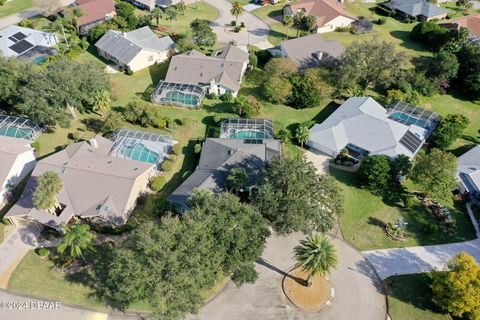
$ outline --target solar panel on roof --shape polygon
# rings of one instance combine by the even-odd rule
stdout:
[[[400,140],[399,142],[410,151],[413,153],[419,148],[422,143],[422,140],[409,130],[408,130]]]
[[[27,37],[26,35],[21,32],[18,32],[11,37],[13,37],[17,39],[19,41],[20,41]]]
[[[12,36],[11,36],[7,38],[9,39],[9,40],[15,43],[19,41],[18,40]]]
[[[25,40],[20,40],[22,41],[18,42],[11,46],[9,48],[18,54],[21,54],[25,52],[33,47],[33,44]]]

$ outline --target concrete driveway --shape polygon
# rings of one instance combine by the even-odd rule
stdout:
[[[306,151],[305,154],[307,161],[311,162],[317,170],[317,173],[321,174],[328,173],[329,171],[329,161],[331,157],[321,152],[311,148]]]
[[[341,240],[335,239],[334,243],[338,251],[340,263],[338,268],[332,273],[331,278],[335,291],[335,296],[330,306],[318,312],[310,313],[303,312],[292,305],[283,294],[281,285],[284,274],[294,266],[294,262],[292,253],[293,249],[304,236],[299,233],[285,237],[272,236],[269,239],[261,260],[258,261],[256,268],[259,273],[259,277],[255,283],[238,288],[231,282],[227,286],[219,295],[202,308],[199,315],[190,317],[189,319],[222,320],[226,319],[233,320],[267,320],[271,319],[300,320],[314,319],[335,320],[355,319],[360,320],[386,320],[386,301],[373,270],[360,253]]]
[[[257,46],[262,49],[266,49],[273,46],[266,40],[270,30],[264,22],[246,10],[239,18],[238,22],[244,22],[247,28],[238,33],[233,32],[229,22],[236,19],[230,12],[232,4],[226,0],[206,0],[204,1],[216,8],[219,12],[219,17],[214,21],[211,24],[214,31],[217,35],[217,41],[220,43],[226,44],[233,40],[240,46],[244,46],[249,44]]]

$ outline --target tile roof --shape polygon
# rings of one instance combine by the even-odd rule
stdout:
[[[111,0],[75,0],[78,6],[84,14],[77,19],[79,26],[87,24],[103,19],[108,16],[115,13],[115,3]]]
[[[128,65],[143,49],[157,51],[168,51],[174,47],[175,45],[172,39],[168,36],[160,38],[147,26],[125,33],[114,30],[110,30],[97,41],[95,45],[98,48],[117,59],[123,64]]]
[[[207,138],[202,147],[202,151],[198,167],[168,198],[169,201],[186,206],[187,201],[194,189],[206,189],[215,192],[220,192],[224,190],[225,186],[225,179],[227,178],[229,170],[235,167],[244,167],[249,175],[252,184],[255,184],[259,172],[264,166],[265,162],[280,154],[280,141],[271,139],[263,140],[263,144],[248,144],[242,139]]]
[[[372,154],[383,154],[392,157],[402,154],[412,157],[418,150],[411,151],[401,140],[411,133],[422,139],[427,134],[427,130],[416,126],[410,126],[399,123],[388,118],[387,111],[373,99],[369,97],[351,97],[343,104],[322,123],[314,125],[310,130],[310,136],[309,141],[313,142],[333,152],[337,153],[349,143],[368,151]]]
[[[90,142],[80,142],[68,146],[63,150],[41,160],[37,164],[20,199],[5,216],[23,216],[57,228],[63,223],[67,222],[74,215],[87,217],[96,216],[107,218],[111,223],[118,225],[125,223],[128,202],[137,178],[153,168],[154,164],[150,164],[142,162],[114,157],[110,153],[114,143],[107,139],[100,136],[95,136],[96,146]],[[46,211],[35,208],[33,204],[33,194],[36,188],[37,178],[47,171],[54,171],[59,175],[65,185],[56,198],[59,202],[67,206],[60,216],[52,215]]]
[[[333,40],[324,40],[321,34],[314,34],[307,36],[284,41],[280,44],[283,50],[291,60],[303,67],[309,67],[318,65],[318,60],[312,55],[321,52],[331,57],[337,58],[344,52],[345,48],[340,42]]]
[[[165,80],[167,82],[171,82],[187,84],[209,84],[212,78],[218,83],[234,91],[239,91],[244,64],[248,61],[249,55],[248,53],[234,46],[226,46],[224,48],[214,51],[211,56],[207,56],[200,52],[193,50],[183,54],[177,55],[172,57]]]
[[[294,14],[301,10],[304,11],[308,15],[312,15],[317,17],[317,27],[321,27],[339,16],[343,16],[355,20],[355,18],[348,12],[343,4],[335,0],[300,0],[300,2],[289,5],[293,13]]]

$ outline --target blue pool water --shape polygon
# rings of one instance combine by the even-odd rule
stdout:
[[[229,138],[236,139],[268,139],[269,137],[268,135],[263,132],[254,130],[240,130],[233,133],[229,134]]]
[[[27,139],[31,139],[33,135],[33,130],[28,128],[8,127],[2,127],[4,128],[0,128],[0,136],[5,136],[10,137]]]
[[[47,56],[45,55],[40,55],[42,56],[38,56],[33,59],[33,62],[37,64],[40,64],[46,61],[47,60]]]
[[[137,143],[134,147],[128,146],[123,146],[119,151],[121,155],[128,159],[136,160],[149,163],[157,163],[159,157],[158,153],[155,152],[149,149],[144,145],[141,143]]]
[[[429,127],[427,121],[416,118],[400,112],[396,112],[389,115],[390,118],[395,118],[403,121],[409,124],[414,124],[421,127],[428,129]]]
[[[162,100],[166,101],[167,102],[173,102],[180,103],[186,105],[195,106],[199,104],[199,98],[197,95],[184,93],[179,91],[172,91],[174,90],[167,92]]]

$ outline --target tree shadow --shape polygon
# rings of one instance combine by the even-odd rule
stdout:
[[[321,123],[327,119],[340,105],[340,104],[334,101],[330,101],[318,114],[314,116],[312,120],[316,123]]]
[[[100,133],[102,130],[103,125],[104,121],[100,119],[91,118],[87,118],[80,121],[86,126],[87,130],[92,131],[96,133]]]
[[[297,282],[298,284],[305,285],[305,279],[300,278],[292,275],[274,266],[263,258],[260,258],[256,260],[256,263],[265,267],[275,272],[276,272],[285,277],[287,277]]]
[[[471,144],[463,145],[451,150],[448,150],[452,153],[457,157],[458,157],[462,155],[467,152],[473,148],[478,144],[476,143],[475,142]],[[463,139],[468,141],[470,140],[469,139],[465,139],[466,136],[462,136]],[[473,142],[474,141],[470,141],[471,142]],[[470,138],[472,138],[471,136]],[[479,142],[480,144],[480,141]]]
[[[382,228],[382,230],[385,226],[385,223],[381,220],[372,216],[369,216],[367,220],[367,223],[370,225],[376,226]]]
[[[410,32],[406,31],[398,30],[394,30],[396,31],[391,31],[389,34],[393,37],[402,41],[400,45],[404,47],[405,48],[413,50],[420,52],[428,52],[427,48],[422,44],[414,41],[414,40],[410,38]]]

